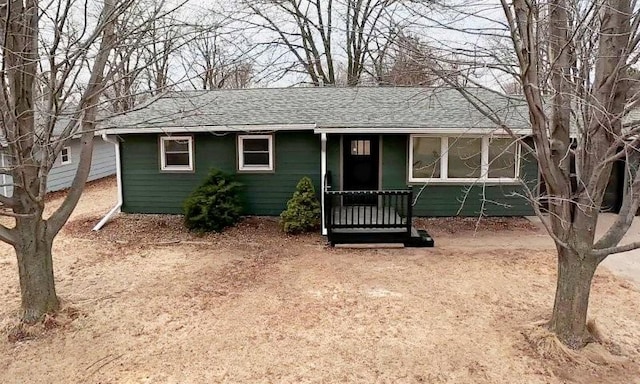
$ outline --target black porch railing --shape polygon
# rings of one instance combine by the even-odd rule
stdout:
[[[413,210],[413,193],[411,189],[403,190],[342,191],[331,190],[331,172],[326,172],[324,179],[323,203],[324,223],[327,230],[327,237],[332,246],[339,243],[401,243],[405,246],[414,247],[434,247],[434,241],[425,230],[417,230],[412,226]]]
[[[393,240],[402,241],[411,236],[412,228],[412,190],[352,191],[336,191],[326,190],[325,195],[325,224],[329,241],[333,243],[339,238],[341,242],[359,242],[365,238],[373,241],[378,240],[382,242]]]

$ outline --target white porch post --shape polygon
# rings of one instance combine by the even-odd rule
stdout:
[[[322,235],[327,235],[327,232],[325,220],[325,190],[326,186],[325,184],[327,168],[327,155],[326,151],[327,137],[327,133],[321,133],[321,215],[322,231]]]

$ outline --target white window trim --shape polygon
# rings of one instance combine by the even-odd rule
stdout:
[[[191,136],[160,136],[160,151],[161,171],[193,171],[194,167],[193,166],[194,162],[193,137]],[[189,165],[167,165],[166,161],[165,142],[170,141],[184,141],[186,140],[188,144],[189,160]]]
[[[517,141],[515,152],[515,178],[488,178],[489,164],[489,143],[491,137],[510,137],[508,136],[499,136],[495,135],[491,136],[467,135],[453,137],[451,136],[442,136],[434,134],[412,134],[410,137],[408,150],[409,154],[408,169],[408,179],[410,183],[430,183],[453,184],[464,184],[481,182],[484,183],[520,183],[521,149],[521,144]],[[481,138],[481,177],[477,178],[448,178],[448,160],[449,138]],[[413,177],[413,148],[414,138],[420,137],[439,138],[441,141],[440,164],[440,177],[436,178],[419,178]]]
[[[274,171],[274,156],[273,139],[273,135],[239,135],[237,144],[238,152],[238,171]],[[267,139],[268,141],[269,161],[269,165],[244,165],[244,139]]]
[[[68,165],[72,163],[72,159],[71,146],[66,146],[64,147],[63,147],[60,153],[60,164],[63,165]],[[63,153],[65,150],[67,153],[67,161],[64,161],[63,156],[64,158]]]

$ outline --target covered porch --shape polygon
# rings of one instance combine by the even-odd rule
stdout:
[[[332,245],[350,243],[399,243],[408,246],[433,247],[433,239],[424,231],[418,231],[412,226],[413,210],[413,191],[409,188],[387,188],[382,181],[382,138],[378,135],[365,134],[347,135],[340,135],[338,141],[328,150],[326,133],[321,133],[322,231]],[[339,174],[338,178],[333,176],[334,172]],[[333,161],[328,162],[330,156]]]

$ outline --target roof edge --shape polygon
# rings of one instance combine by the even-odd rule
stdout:
[[[148,133],[195,133],[218,132],[253,132],[276,131],[285,131],[314,130],[317,124],[268,124],[266,125],[244,125],[200,126],[154,127],[146,127],[140,126],[120,128],[107,128],[100,130],[101,134],[115,134]]]

